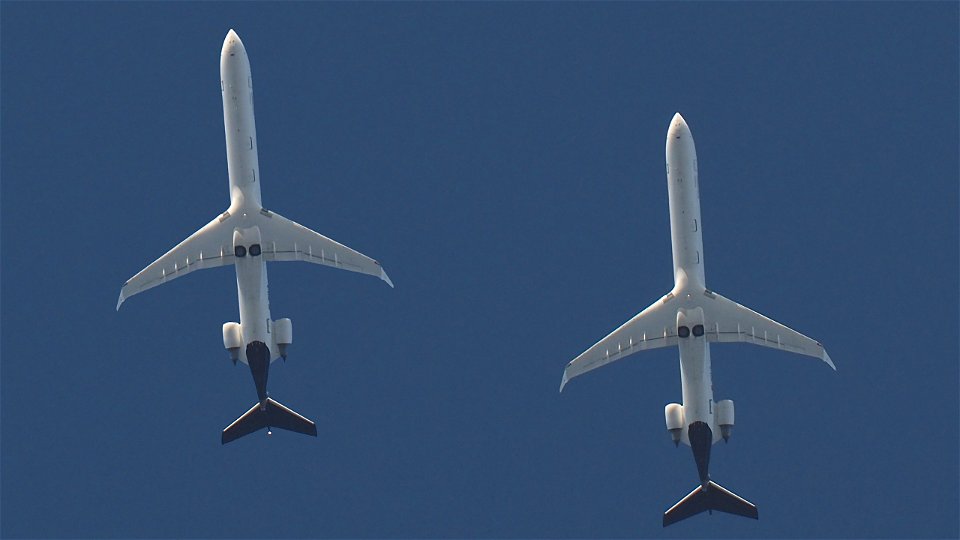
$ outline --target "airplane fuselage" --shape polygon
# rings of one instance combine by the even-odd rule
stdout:
[[[691,447],[701,484],[665,513],[663,522],[666,526],[702,512],[716,510],[755,519],[758,515],[756,506],[710,480],[709,464],[712,445],[721,440],[728,441],[735,423],[733,400],[714,401],[711,367],[710,343],[746,343],[818,358],[835,370],[834,364],[821,343],[742,305],[706,288],[703,247],[697,155],[691,131],[678,112],[669,125],[665,149],[674,277],[674,288],[569,362],[564,370],[560,391],[575,377],[641,351],[664,347],[678,346],[683,404],[669,403],[663,408],[667,431],[675,444],[682,442]]]
[[[264,353],[262,345],[268,349],[267,361],[279,359],[279,352],[271,337],[271,321],[269,307],[266,262],[260,255],[262,248],[260,230],[254,225],[243,227],[244,216],[261,212],[262,207],[251,72],[249,60],[241,41],[233,33],[225,39],[221,53],[220,71],[231,205],[228,211],[241,217],[240,226],[235,230],[234,241],[241,333],[245,347],[241,348],[239,360],[249,364],[251,355],[262,357]]]
[[[229,182],[231,201],[231,210],[245,208],[259,211],[262,206],[259,179],[259,168],[253,100],[253,91],[250,64],[245,49],[239,39],[233,35],[226,38],[222,49],[220,67]]]
[[[273,321],[270,316],[266,262],[302,261],[378,277],[392,287],[392,283],[378,261],[263,207],[262,203],[250,63],[244,46],[234,30],[230,30],[223,42],[220,60],[220,82],[223,105],[230,201],[227,209],[124,283],[117,301],[117,311],[127,298],[198,270],[233,265],[236,270],[240,322],[225,322],[222,328],[224,346],[234,364],[239,361],[249,366],[257,390],[258,402],[223,430],[220,443],[225,444],[264,428],[277,428],[312,436],[317,434],[315,423],[268,396],[266,389],[270,364],[278,358],[286,358],[286,350],[293,343],[291,319],[285,318]]]
[[[712,429],[712,443],[720,439],[720,431],[714,423],[710,347],[705,336],[703,310],[697,306],[697,299],[702,298],[705,290],[704,262],[696,149],[690,130],[684,120],[677,114],[668,130],[666,145],[666,163],[675,285],[672,294],[680,300],[677,328],[687,328],[690,333],[688,338],[678,340],[680,358],[682,394],[685,428],[682,433],[682,441],[689,444],[689,426],[696,422],[703,422]]]

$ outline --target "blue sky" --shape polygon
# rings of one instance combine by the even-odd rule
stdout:
[[[2,308],[0,534],[6,537],[951,537],[958,536],[958,8],[956,3],[370,3],[2,3]],[[271,395],[317,422],[319,437],[254,435],[222,448],[219,431],[256,401],[249,370],[229,364],[219,325],[237,319],[235,275],[230,267],[199,272],[114,306],[121,283],[228,206],[218,55],[229,27],[243,38],[252,62],[264,205],[382,261],[397,287],[393,291],[373,278],[304,264],[270,264],[272,314],[293,319],[295,340],[288,362],[271,370]],[[760,521],[703,515],[662,531],[661,513],[695,486],[696,471],[689,448],[674,449],[663,426],[663,405],[680,399],[678,353],[665,349],[639,354],[577,379],[557,394],[564,364],[672,287],[664,145],[669,120],[679,110],[690,123],[699,155],[707,283],[711,288],[824,342],[840,371],[812,359],[741,345],[713,346],[715,395],[736,401],[737,425],[730,444],[715,447],[710,469],[715,480],[759,505]]]

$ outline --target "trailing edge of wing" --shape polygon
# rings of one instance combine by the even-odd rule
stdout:
[[[566,365],[560,388],[561,393],[565,385],[575,377],[639,351],[675,345],[677,344],[676,325],[676,311],[664,307],[675,298],[671,292],[660,299],[581,354]]]
[[[366,274],[380,278],[390,286],[394,286],[379,262],[361,253],[309,229],[276,213],[266,210],[261,210],[257,222],[261,230],[262,240],[262,254],[267,261],[303,261]]]
[[[116,308],[118,310],[123,302],[129,297],[177,278],[196,270],[221,266],[234,263],[233,241],[232,237],[237,217],[225,212],[200,229],[128,280],[122,287]]]
[[[705,335],[709,342],[743,342],[819,358],[836,371],[836,368],[822,344],[763,315],[711,291],[706,291],[704,295],[707,299],[703,304],[705,323]]]

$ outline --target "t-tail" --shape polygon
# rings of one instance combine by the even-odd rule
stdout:
[[[665,527],[705,511],[718,511],[754,519],[758,519],[758,511],[756,506],[714,482],[709,480],[705,486],[698,486],[689,494],[664,513],[663,520],[663,526]]]
[[[256,403],[244,414],[222,431],[222,444],[226,444],[244,436],[264,428],[277,428],[317,437],[317,431],[315,423],[273,399],[268,397],[262,402]]]
[[[685,497],[664,513],[663,520],[664,527],[706,511],[718,511],[754,519],[758,519],[757,507],[753,504],[710,480],[709,475],[710,454],[713,438],[712,431],[706,423],[697,420],[688,427],[688,436],[697,467],[701,484]]]

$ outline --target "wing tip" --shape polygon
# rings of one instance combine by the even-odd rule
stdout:
[[[395,288],[394,284],[381,266],[380,269],[380,279],[386,282],[391,288]]]
[[[116,311],[118,312],[121,306],[125,299],[125,297],[122,290],[121,290],[116,307]]]
[[[827,353],[825,349],[823,349],[823,353],[821,357],[822,360],[826,363],[835,371],[837,371],[837,369],[835,365],[832,361],[828,353]]]
[[[562,379],[559,390],[559,393],[562,393],[566,384],[569,382],[569,378],[568,378],[566,370],[565,369]]]

